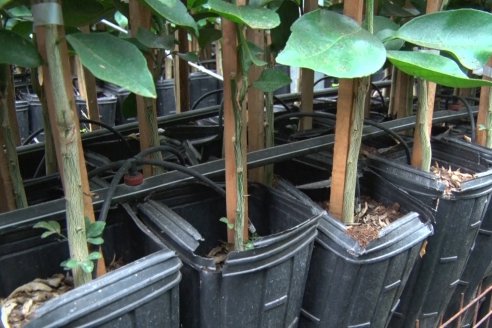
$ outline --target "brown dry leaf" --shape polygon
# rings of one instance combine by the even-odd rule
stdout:
[[[37,279],[17,288],[3,301],[2,312],[2,321],[4,326],[12,328],[23,327],[29,320],[33,312],[47,301],[73,288],[73,285],[71,279],[67,279],[63,274],[57,274],[47,279]]]
[[[368,197],[363,197],[361,201],[363,202],[364,206],[362,210],[354,217],[354,225],[347,228],[347,232],[353,239],[357,240],[360,246],[364,248],[373,240],[378,238],[380,230],[384,228],[400,217],[401,217],[400,206],[397,202],[389,205],[384,205]]]
[[[217,265],[221,265],[226,260],[228,253],[232,250],[232,246],[226,243],[222,243],[222,244],[213,248],[207,255],[207,257],[212,258],[213,258],[215,264]]]
[[[434,166],[431,167],[431,172],[434,174],[444,183],[445,187],[444,196],[451,196],[452,192],[460,190],[461,186],[463,182],[471,180],[475,178],[474,174],[460,172],[460,169],[454,170],[450,167],[446,168],[443,166],[441,166],[436,162]]]

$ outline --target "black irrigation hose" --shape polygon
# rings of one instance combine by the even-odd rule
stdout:
[[[206,93],[201,96],[192,104],[191,109],[192,110],[196,109],[197,107],[201,102],[204,99],[210,96],[215,94],[222,93],[223,91],[223,89],[218,89]]]
[[[472,136],[471,137],[472,141],[475,142],[476,140],[476,125],[474,116],[473,111],[470,104],[466,98],[461,96],[456,95],[452,95],[436,94],[437,97],[441,97],[446,99],[446,107],[448,104],[448,100],[449,98],[458,100],[462,102],[466,109],[468,113],[470,122]],[[472,99],[476,100],[475,98]]]
[[[41,128],[30,134],[21,144],[23,146],[28,144],[32,142],[31,141],[41,133],[44,131],[44,128]]]
[[[142,151],[134,156],[134,158],[139,159],[140,159],[148,155],[153,153],[162,151],[166,151],[171,153],[177,157],[180,163],[184,164],[185,160],[181,153],[175,148],[171,146],[167,145],[162,145],[158,146],[152,147]]]
[[[313,85],[313,88],[318,84],[323,81],[327,80],[328,79],[332,79],[335,77],[329,76],[326,76],[322,77],[315,81]]]
[[[157,147],[150,148],[146,151],[139,153],[143,155],[137,159],[139,159],[143,156],[145,156],[152,152],[161,151],[167,151],[176,156],[176,157],[181,165],[185,165],[185,159],[181,153],[178,150],[171,146],[166,145],[156,146]],[[88,173],[89,179],[105,171],[111,169],[118,168],[127,160],[118,160],[120,161],[113,162],[106,165],[101,166],[94,169]],[[152,151],[147,151],[150,149]],[[140,154],[136,155],[137,156]]]
[[[80,124],[81,123],[92,124],[100,126],[106,129],[112,133],[122,141],[129,154],[131,154],[131,148],[128,142],[121,134],[121,133],[116,130],[112,127],[102,122],[92,120],[88,119],[79,119]],[[29,135],[22,143],[22,145],[26,145],[30,143],[34,138],[44,131],[44,128],[42,128],[38,130]]]
[[[404,148],[407,159],[408,164],[412,163],[411,162],[411,153],[407,143],[400,135],[378,123],[370,120],[365,119],[364,122],[366,124],[377,128],[385,132],[394,138],[401,143]],[[332,119],[336,122],[336,116],[335,114],[320,112],[315,112],[313,113],[290,113],[279,116],[275,119],[275,123],[276,122],[288,119],[294,117],[308,117],[327,118]]]
[[[220,187],[210,179],[184,166],[170,162],[155,160],[148,160],[137,158],[138,154],[136,156],[125,161],[113,177],[110,185],[107,190],[103,204],[99,213],[98,220],[101,221],[105,221],[111,205],[111,200],[117,187],[119,182],[127,171],[132,169],[135,165],[142,164],[158,166],[186,173],[208,185],[222,196],[225,197],[226,193],[224,189]]]
[[[373,83],[371,81],[371,88],[377,92],[381,100],[381,102],[383,106],[383,108],[386,108],[386,104],[384,96],[380,88]]]
[[[273,97],[274,101],[274,103],[277,102],[283,106],[286,110],[288,112],[292,112],[292,109],[281,99],[274,95]]]

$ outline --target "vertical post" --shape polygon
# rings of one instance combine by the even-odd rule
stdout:
[[[389,110],[392,115],[397,118],[407,117],[407,116],[411,115],[413,104],[413,86],[414,78],[411,76],[406,74],[394,67],[393,66],[392,73],[393,78],[392,80],[392,84],[390,96],[390,101]]]
[[[53,131],[58,163],[66,200],[67,225],[70,253],[71,258],[82,262],[88,258],[88,251],[86,239],[84,216],[94,222],[94,215],[86,168],[83,153],[79,127],[72,88],[68,50],[65,38],[60,2],[56,0],[52,1],[35,1],[32,8],[38,48],[43,59],[43,75],[51,126]],[[76,286],[83,284],[91,280],[91,274],[84,272],[81,267],[73,268],[74,282]]]
[[[236,250],[242,250],[244,246],[242,243],[238,243],[238,239],[244,241],[248,239],[248,228],[247,203],[247,197],[246,134],[246,112],[238,94],[242,88],[241,81],[241,68],[238,62],[237,51],[238,42],[237,37],[238,30],[236,25],[232,22],[223,18],[222,23],[223,39],[222,50],[223,54],[222,58],[224,79],[224,140],[226,189],[227,215],[229,222],[234,225],[234,230],[228,229],[228,243],[234,244]],[[244,5],[244,1],[238,1],[237,5]],[[242,227],[237,224],[242,222]],[[242,219],[237,216],[242,215]]]
[[[175,75],[174,73],[175,79],[176,109],[177,112],[184,112],[190,110],[189,89],[189,83],[188,76],[189,70],[187,62],[179,57],[180,56],[175,56]],[[182,29],[177,30],[178,36],[178,52],[183,53],[188,52],[188,33]]]
[[[10,65],[4,64],[0,64],[0,132],[2,135],[3,142],[0,146],[0,151],[3,152],[3,148],[5,145],[5,153],[11,184],[6,184],[12,187],[11,191],[13,194],[15,201],[16,208],[22,208],[28,206],[18,160],[16,145],[15,134],[11,126],[12,117],[12,111],[15,116],[15,108],[11,108],[16,105],[12,94],[13,90],[12,85],[13,82],[11,69]]]
[[[301,68],[300,73],[300,78],[301,84],[300,88],[301,96],[301,107],[300,111],[303,113],[313,113],[314,82],[314,71],[310,69],[306,68]],[[304,13],[307,13],[317,8],[317,0],[304,0]],[[312,129],[312,118],[306,117],[300,121],[300,129]]]
[[[157,100],[136,95],[137,109],[137,116],[139,124],[140,142],[140,151],[160,145],[160,141],[158,133],[156,110],[156,101]],[[149,29],[151,22],[151,10],[138,0],[130,0],[130,17],[131,33],[135,37],[140,26],[141,27]],[[147,177],[162,172],[162,168],[150,166],[145,166],[142,173]],[[162,160],[162,156],[160,152],[156,152],[149,155],[147,158],[157,160]],[[147,54],[146,57],[150,71],[152,71],[152,64],[151,55]]]
[[[479,110],[477,120],[477,125],[479,128],[477,132],[477,138],[476,142],[481,145],[491,148],[492,146],[492,131],[491,127],[492,113],[492,104],[490,100],[491,99],[490,95],[492,91],[491,87],[484,86],[480,88],[480,93]],[[488,62],[486,67],[492,67],[492,58],[490,58]],[[490,80],[492,78],[484,74],[484,79]]]
[[[414,133],[414,142],[411,161],[412,166],[421,169],[429,172],[431,159],[431,150],[430,139],[432,124],[432,119],[434,111],[434,107],[436,87],[436,83],[420,80],[419,82],[419,109],[417,115],[417,122]],[[426,14],[438,11],[441,9],[441,0],[427,0]]]
[[[260,90],[253,87],[249,87],[247,96],[248,100],[247,106],[248,110],[248,152],[265,148],[265,112],[264,110],[265,104],[263,91]],[[264,47],[264,31],[251,29],[247,28],[247,39],[263,49]],[[249,178],[253,181],[265,183],[264,170],[264,166],[249,170]],[[250,84],[259,78],[263,69],[254,65],[250,68],[249,77]]]
[[[82,65],[77,55],[75,58],[76,62],[76,66],[78,81],[79,90],[81,94],[81,97],[85,100],[90,120],[100,121],[100,115],[98,107],[97,99],[96,84],[96,80],[93,74],[86,68]],[[90,33],[90,30],[88,26],[85,26],[80,28],[81,31],[85,33]],[[95,130],[100,128],[99,126],[94,124],[95,125],[91,125],[91,130]]]
[[[353,133],[358,131],[362,134],[362,129],[364,110],[357,109],[357,103],[361,101],[360,97],[363,97],[363,104],[365,104],[365,95],[361,94],[368,85],[368,78],[361,79],[340,79],[337,106],[335,139],[333,161],[332,178],[329,210],[334,217],[345,220],[346,215],[353,218],[353,195],[349,200],[344,197],[351,192],[352,187],[346,181],[348,166],[357,166],[357,158],[350,158],[350,150],[357,146],[357,140],[353,140]],[[360,24],[363,18],[363,0],[344,0],[344,14],[354,19]],[[352,213],[347,207],[343,204],[349,204],[352,208]],[[351,193],[355,194],[355,188]],[[353,175],[351,178],[356,179]]]
[[[5,152],[1,151],[0,154],[0,191],[2,194],[3,201],[0,204],[0,213],[10,211],[16,209],[15,200],[10,172],[8,168],[8,160]],[[0,133],[0,147],[4,145],[3,135],[4,134]]]

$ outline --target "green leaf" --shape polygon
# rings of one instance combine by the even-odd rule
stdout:
[[[128,24],[128,18],[123,14],[119,11],[116,11],[114,14],[114,18],[116,22],[119,26],[123,28],[127,28]]]
[[[204,8],[216,13],[225,18],[236,23],[246,25],[251,28],[256,29],[270,29],[274,28],[280,24],[280,20],[278,14],[270,9],[262,8],[257,8],[249,6],[240,6],[220,0],[208,0],[208,2],[203,5]]]
[[[265,92],[273,92],[278,89],[282,87],[291,83],[290,77],[282,71],[276,69],[270,68],[264,70],[261,74],[258,80],[253,82],[253,86]]]
[[[107,33],[78,33],[65,36],[81,59],[82,64],[90,70],[94,76],[102,80],[116,84],[130,91],[145,97],[156,98],[156,92],[153,78],[147,67],[147,63],[144,57],[137,47],[128,42],[122,40]]]
[[[415,16],[420,14],[420,11],[414,8],[405,8],[399,4],[396,4],[391,1],[384,1],[381,6],[381,12],[380,14],[384,16],[403,17],[408,17]]]
[[[0,48],[0,63],[16,65],[23,67],[30,67],[30,68],[39,66],[42,62],[41,58],[32,43],[12,31],[6,30],[0,30],[0,44],[2,45]]]
[[[86,232],[86,234],[88,238],[97,237],[101,236],[104,230],[106,223],[107,222],[101,221],[95,221],[90,224]]]
[[[83,271],[87,273],[91,273],[93,271],[94,267],[94,263],[90,260],[87,260],[80,262],[80,265]]]
[[[219,219],[220,222],[225,223],[230,230],[234,229],[234,224],[229,222],[228,218],[224,217],[223,217]]]
[[[10,2],[13,0],[0,0],[0,9],[2,8]]]
[[[399,28],[399,25],[395,23],[391,20],[389,18],[380,16],[374,16],[374,35],[383,42],[384,46],[385,46],[386,50],[398,50],[403,47],[405,41],[398,39],[394,39],[395,34]]]
[[[73,259],[68,259],[68,260],[61,262],[60,266],[64,267],[65,270],[68,270],[76,268],[79,264],[79,262],[77,260]]]
[[[480,69],[487,61],[492,53],[492,14],[481,11],[470,9],[460,9],[427,14],[413,19],[401,27],[397,33],[397,37],[413,44],[425,47],[449,52],[456,56],[462,65],[471,70]]]
[[[468,78],[466,74],[462,72],[457,63],[451,59],[440,55],[429,53],[410,51],[388,51],[388,58],[392,64],[402,71],[410,75],[413,75],[438,84],[454,88],[466,88],[484,86],[492,86],[492,82],[485,80]]]
[[[259,47],[240,36],[240,55],[243,72],[246,75],[249,69],[253,64],[260,67],[268,64],[263,60],[259,59],[258,56],[262,55],[263,51]]]
[[[104,243],[104,239],[100,237],[89,237],[88,239],[87,237],[87,242],[93,245],[102,245]]]
[[[280,7],[277,12],[281,19],[281,24],[270,31],[272,41],[270,47],[273,52],[277,53],[284,48],[291,33],[290,29],[293,23],[298,19],[300,15],[299,10],[299,6],[292,1],[283,1]]]
[[[201,29],[200,30],[200,34],[198,38],[198,42],[200,46],[200,48],[204,48],[205,47],[209,44],[215,41],[220,39],[222,36],[222,32],[210,26],[208,26]]]
[[[56,234],[56,232],[52,231],[44,231],[46,232],[42,233],[41,238],[43,239],[48,237],[54,234]]]
[[[285,65],[308,68],[318,71],[330,76],[341,78],[353,78],[371,75],[382,67],[386,58],[386,51],[382,43],[375,37],[361,27],[353,20],[346,16],[322,9],[318,9],[300,17],[292,26],[292,33],[285,48],[277,57],[276,61]]]
[[[88,259],[94,261],[92,260],[97,260],[101,258],[102,258],[102,257],[101,253],[96,251],[97,252],[91,252],[88,257]]]
[[[144,0],[155,12],[170,22],[176,25],[180,26],[187,27],[193,30],[196,35],[198,35],[198,28],[196,23],[192,16],[188,12],[186,6],[179,0]]]
[[[98,0],[85,0],[83,1],[64,1],[63,4],[62,9],[64,25],[77,27],[91,24],[96,22],[103,18],[107,11],[105,7],[100,4]]]
[[[177,55],[182,59],[189,62],[198,62],[199,59],[197,54],[193,52],[189,52],[187,53],[178,53]]]
[[[152,48],[169,50],[173,50],[175,45],[175,40],[173,36],[166,35],[162,36],[158,36],[147,29],[139,28],[136,38],[141,44],[148,48]]]
[[[32,227],[35,228],[39,228],[44,229],[50,232],[58,234],[61,234],[61,228],[59,222],[54,220],[49,220],[51,221],[41,221],[37,223]]]
[[[31,21],[19,21],[15,23],[16,24],[12,27],[11,31],[16,33],[27,40],[29,40],[33,30],[33,22]]]

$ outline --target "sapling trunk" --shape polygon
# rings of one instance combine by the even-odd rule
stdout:
[[[36,33],[37,42],[44,61],[43,74],[44,85],[48,102],[55,143],[57,147],[57,155],[66,201],[66,211],[67,233],[71,259],[79,263],[89,260],[85,228],[84,185],[82,179],[86,169],[81,159],[81,140],[70,76],[70,66],[68,60],[68,51],[64,35],[64,30],[62,24],[61,6],[59,2],[54,1],[47,3],[33,3],[34,22]],[[92,277],[91,273],[83,270],[81,265],[77,265],[72,271],[75,287],[90,281]]]
[[[431,110],[428,105],[428,82],[422,79],[417,79],[418,89],[418,108],[416,122],[417,127],[416,131],[418,131],[419,135],[421,154],[421,162],[419,166],[420,169],[428,173],[430,170],[432,155],[430,140],[430,132],[428,127],[430,126],[431,122],[429,122],[429,115],[428,111]]]
[[[17,208],[22,208],[28,206],[24,188],[24,186],[19,166],[14,133],[11,128],[9,114],[12,110],[9,107],[8,95],[12,78],[10,66],[5,64],[0,64],[0,119],[1,131],[3,137],[10,175],[12,190]],[[3,151],[3,144],[2,147],[1,151]],[[15,114],[15,109],[13,111]]]
[[[489,95],[488,100],[488,107],[487,116],[486,123],[487,121],[486,132],[486,147],[488,148],[492,148],[492,101],[490,101],[492,98],[492,88],[489,87],[488,90]]]
[[[156,109],[156,101],[157,100],[136,95],[137,109],[137,118],[139,123],[140,143],[140,149],[143,150],[160,145],[160,138],[158,133],[158,129]],[[131,34],[135,38],[140,27],[150,29],[151,27],[151,20],[152,14],[149,8],[139,1],[135,0],[129,1]],[[158,174],[163,172],[163,168],[152,166],[145,166],[143,169],[144,176],[148,177],[152,175]],[[151,54],[145,54],[145,55],[149,69],[151,72],[154,64]],[[162,154],[159,152],[154,152],[147,157],[153,160],[162,160]]]
[[[355,202],[357,177],[357,167],[363,131],[366,100],[370,85],[370,77],[359,78],[358,82],[352,120],[348,153],[346,167],[345,183],[343,207],[343,221],[346,225],[350,225],[354,223]]]
[[[364,77],[354,80],[342,80],[340,84],[339,97],[337,107],[337,118],[336,122],[337,128],[335,138],[335,144],[332,177],[332,186],[330,198],[330,212],[345,224],[350,225],[354,223],[355,196],[356,192],[357,172],[357,164],[359,157],[360,148],[362,141],[362,132],[364,125],[364,116],[367,96],[369,91],[370,81],[370,77]],[[351,11],[357,21],[362,21],[362,1],[358,1],[357,4],[344,3],[344,12]],[[373,28],[374,0],[369,0],[366,2],[367,24],[367,28],[372,34]],[[350,110],[345,107],[350,105]]]
[[[265,95],[266,120],[265,123],[265,144],[266,148],[273,147],[274,145],[274,106],[273,108],[274,101],[273,96],[273,92],[266,92]],[[274,166],[270,164],[265,166],[264,169],[265,180],[265,184],[272,187],[274,176]]]
[[[33,69],[31,72],[31,79],[34,90],[36,94],[41,105],[43,119],[44,135],[45,161],[45,171],[46,175],[48,175],[56,172],[57,168],[56,151],[53,138],[53,132],[51,128],[47,102],[46,96],[44,90],[41,86],[39,80],[39,75],[37,69]]]
[[[246,140],[244,131],[246,122],[244,113],[243,104],[247,88],[247,78],[243,77],[241,81],[237,82],[236,77],[231,77],[231,89],[233,97],[234,123],[235,128],[234,149],[236,172],[236,189],[237,197],[234,241],[235,249],[239,251],[244,250],[248,237],[244,232],[246,228],[248,216],[247,215],[247,196],[245,192],[245,188],[247,183]]]

